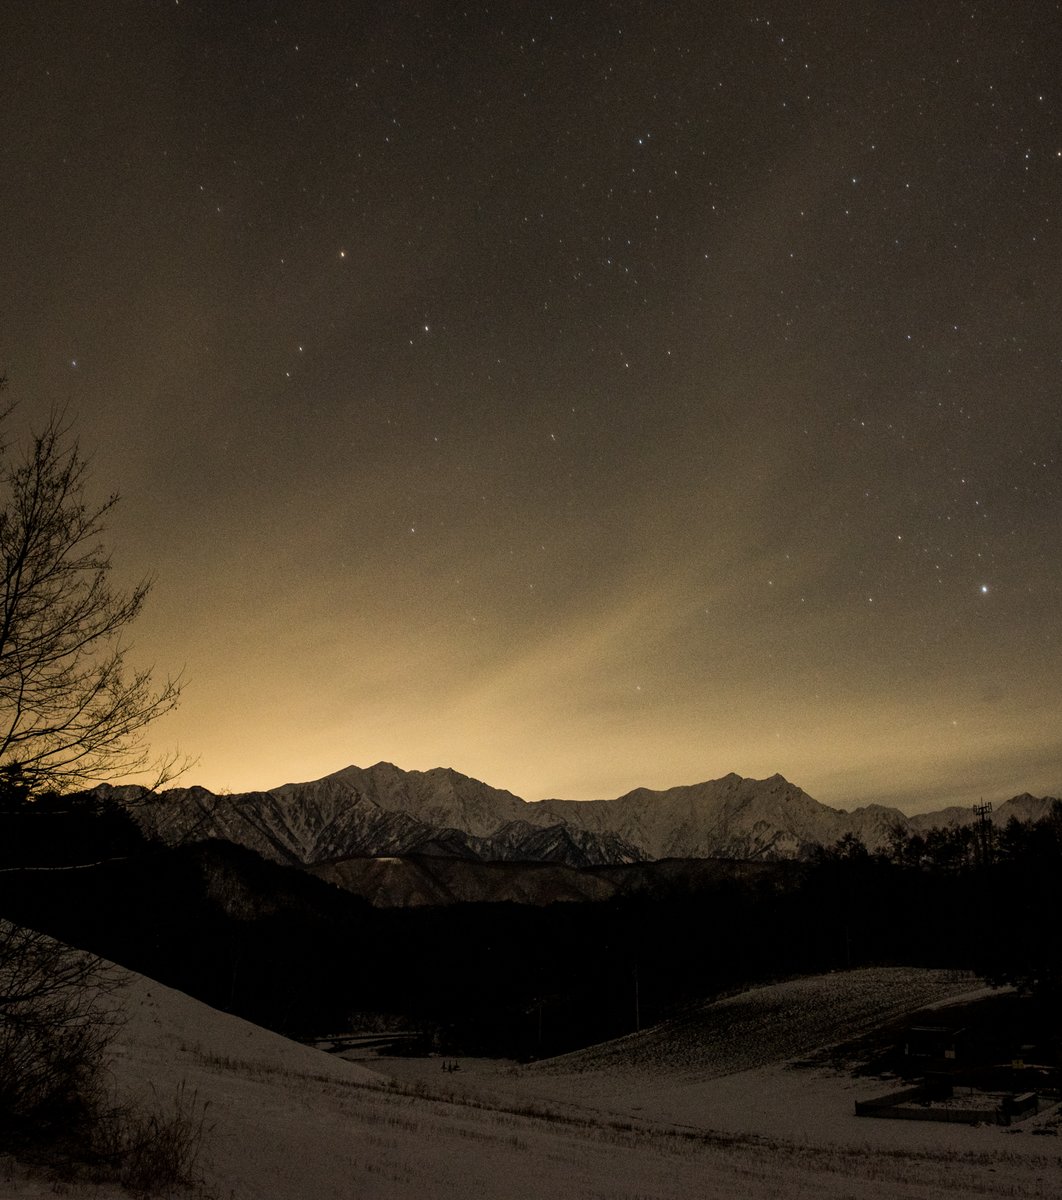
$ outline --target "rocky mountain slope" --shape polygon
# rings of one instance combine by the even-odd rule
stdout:
[[[751,859],[802,857],[815,845],[831,845],[849,831],[860,835],[868,845],[883,845],[892,821],[905,819],[900,811],[874,806],[846,813],[821,804],[778,774],[760,781],[731,774],[717,780],[660,791],[638,789],[614,800],[573,801],[547,800],[536,806],[542,817],[594,832],[615,830],[649,859],[716,857]]]
[[[972,809],[953,808],[909,818],[896,809],[872,805],[849,812],[825,806],[779,775],[758,781],[731,774],[721,779],[659,791],[639,789],[613,800],[529,802],[447,768],[406,772],[386,762],[367,768],[352,766],[314,782],[284,785],[266,792],[216,795],[198,787],[170,789],[158,794],[137,787],[101,788],[100,792],[126,805],[146,834],[172,844],[215,837],[244,845],[275,861],[306,866],[359,857],[426,855],[482,861],[539,861],[580,867],[672,858],[790,859],[806,857],[816,845],[830,845],[849,832],[857,835],[873,850],[885,844],[891,828],[921,829],[973,820]],[[1014,815],[1025,819],[1045,814],[1051,801],[1024,795],[997,806],[992,819],[1001,824]]]
[[[575,866],[639,861],[646,856],[615,832],[585,830],[540,811],[515,796],[448,769],[406,773],[388,763],[366,769],[351,767],[315,782],[284,785],[272,791],[216,795],[202,788],[174,788],[158,794],[139,787],[101,787],[98,791],[126,806],[145,833],[171,845],[216,837],[246,846],[275,861],[302,866],[359,856],[433,855],[483,861],[553,861]]]

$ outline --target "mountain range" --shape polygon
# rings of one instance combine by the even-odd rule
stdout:
[[[760,781],[731,774],[716,780],[658,791],[640,788],[612,800],[575,801],[555,799],[529,802],[448,768],[408,772],[384,761],[368,768],[351,766],[317,781],[284,785],[267,791],[217,795],[201,787],[174,788],[158,793],[139,787],[102,785],[96,793],[123,804],[146,835],[172,845],[216,838],[242,845],[280,863],[317,868],[351,859],[420,856],[487,862],[546,862],[578,867],[624,864],[669,859],[781,860],[807,858],[817,846],[830,846],[847,834],[857,835],[872,851],[885,846],[892,830],[918,831],[974,821],[973,809],[954,807],[910,817],[893,808],[873,804],[849,812],[823,805],[778,774]],[[1000,825],[1013,816],[1025,820],[1046,815],[1052,800],[1024,794],[997,805],[991,820]]]

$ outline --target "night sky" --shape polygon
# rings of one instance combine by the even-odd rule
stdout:
[[[1062,66],[1062,13],[1056,3],[442,3],[48,1],[5,5],[0,22],[0,368],[19,407],[8,434],[68,405],[101,494],[117,486],[124,500],[110,527],[119,577],[158,576],[150,606],[134,630],[134,662],[188,675],[182,706],[152,737],[200,759],[183,782],[246,791],[387,759],[407,769],[450,766],[526,797],[600,797],[722,776],[784,774],[826,804],[894,803],[910,811],[1024,792],[1062,794]]]

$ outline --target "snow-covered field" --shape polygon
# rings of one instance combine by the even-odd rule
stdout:
[[[211,1132],[203,1166],[208,1189],[223,1200],[408,1200],[437,1197],[583,1197],[594,1200],[823,1198],[1062,1197],[1062,1138],[1032,1133],[1056,1119],[1049,1112],[1010,1131],[855,1118],[853,1100],[890,1089],[890,1084],[859,1084],[828,1068],[787,1065],[823,1045],[861,1033],[891,1016],[971,990],[972,982],[939,972],[898,970],[844,973],[761,988],[691,1012],[679,1022],[530,1068],[462,1059],[458,1074],[443,1072],[441,1059],[382,1059],[353,1064],[286,1040],[136,976],[121,1000],[129,1018],[115,1049],[114,1078],[120,1092],[171,1096],[182,1079],[207,1103]],[[53,1196],[53,1183],[0,1161],[0,1197]],[[77,1188],[61,1194],[110,1200],[121,1192]]]

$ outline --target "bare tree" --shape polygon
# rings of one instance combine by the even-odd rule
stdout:
[[[33,791],[62,790],[151,769],[155,786],[175,775],[173,758],[151,764],[143,739],[144,727],[176,706],[180,695],[180,679],[153,687],[150,670],[129,670],[123,634],[140,613],[152,585],[146,578],[129,591],[114,588],[110,581],[111,555],[101,542],[106,519],[119,499],[115,493],[98,505],[86,501],[86,464],[67,421],[59,414],[34,436],[21,461],[0,464],[0,687],[0,766],[18,766]]]
[[[55,414],[15,462],[0,457],[0,814],[10,841],[4,873],[74,869],[65,863],[43,867],[30,861],[41,837],[26,838],[27,822],[46,821],[45,846],[62,831],[46,818],[63,815],[61,792],[143,771],[151,762],[144,740],[145,727],[178,704],[180,680],[153,687],[150,670],[130,670],[124,634],[142,610],[152,583],[147,578],[128,591],[111,585],[111,555],[101,541],[106,522],[119,498],[114,493],[97,505],[86,498],[87,465],[65,417]],[[0,1149],[67,1141],[80,1153],[95,1152],[104,1133],[118,1158],[158,1149],[160,1131],[176,1143],[180,1168],[196,1148],[201,1131],[179,1095],[177,1116],[170,1124],[150,1116],[132,1130],[118,1111],[105,1112],[102,1061],[114,1031],[113,1008],[106,999],[122,976],[95,955],[63,945],[40,932],[0,918]],[[174,775],[175,760],[169,757],[153,764],[155,785]],[[92,806],[72,797],[70,813],[92,815]],[[76,869],[100,865],[78,860]],[[11,410],[0,409],[0,425]]]

